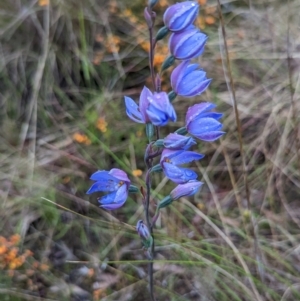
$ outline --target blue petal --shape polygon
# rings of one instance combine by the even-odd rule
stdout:
[[[172,164],[165,162],[164,161],[163,166],[164,172],[167,177],[174,182],[178,184],[182,184],[187,182],[187,181],[196,179],[199,176],[195,172],[189,169],[185,168],[180,168]]]
[[[189,96],[190,97],[194,96],[199,95],[205,91],[207,89],[211,82],[211,79],[208,79],[200,81],[196,82],[194,79],[194,81],[190,81],[189,90],[187,90],[187,92],[185,96]]]
[[[182,173],[182,183],[185,183],[191,180],[196,180],[198,178],[198,174],[192,170],[187,168],[180,168],[180,169]],[[178,184],[180,184],[179,182]]]
[[[177,186],[176,188],[172,190],[170,194],[173,200],[175,200],[180,198],[184,196],[191,196],[195,194],[199,189],[202,185],[204,183],[197,181],[189,181],[189,182]]]
[[[199,160],[203,158],[205,156],[203,155],[195,152],[189,151],[185,151],[172,158],[172,163],[176,165],[180,165],[185,164],[191,162],[195,160]]]
[[[168,149],[164,149],[162,153],[160,162],[166,161],[166,159],[170,160],[183,152],[185,151],[183,150],[176,150]]]
[[[202,103],[196,104],[188,108],[186,116],[186,127],[188,127],[190,122],[200,116],[202,116],[202,114],[215,107],[216,107],[216,105],[211,103],[206,102]]]
[[[117,184],[114,182],[109,180],[107,181],[98,181],[93,184],[86,193],[87,194],[89,194],[100,191],[112,191],[116,190]]]
[[[164,140],[164,147],[167,148],[175,150],[181,150],[181,149],[185,150],[189,149],[192,145],[196,144],[195,140],[192,137],[188,136],[183,136],[178,134],[170,133]]]
[[[128,196],[128,189],[126,184],[123,184],[117,191],[115,199],[115,203],[119,203],[117,204],[123,203],[121,204],[125,203],[126,200]]]
[[[112,204],[102,205],[99,207],[103,208],[107,210],[114,210],[119,208],[124,205],[121,203],[110,203]]]
[[[130,119],[138,123],[145,123],[136,103],[130,98],[126,96],[123,98],[125,99],[126,111],[127,114]]]
[[[191,121],[189,124],[187,129],[189,133],[196,136],[200,134],[212,132],[210,131],[216,131],[222,128],[222,124],[214,119],[212,118],[201,118],[197,119],[196,117],[196,119]]]
[[[112,210],[117,209],[124,205],[128,196],[128,194],[127,185],[124,184],[116,191],[103,197],[99,200],[100,205],[101,204],[100,208],[101,207],[108,210]]]
[[[185,40],[182,44],[177,47],[177,51],[176,56],[179,59],[189,59],[194,58],[200,55],[204,51],[204,47],[206,43],[207,37],[206,35],[198,31],[199,32],[195,32],[190,36],[186,35],[186,39]]]
[[[160,110],[153,106],[151,106],[147,111],[148,116],[151,122],[156,126],[162,126],[166,125],[168,121],[168,117],[165,113],[165,112],[160,111]]]
[[[207,117],[212,118],[217,120],[221,118],[223,115],[223,113],[210,112],[208,113],[203,113],[194,119],[200,118],[198,117],[202,118]]]
[[[200,66],[197,64],[191,64],[187,66],[185,70],[185,76],[186,76],[196,70],[198,70],[196,69]],[[199,71],[202,71],[202,69],[199,69]]]
[[[167,112],[169,119],[174,122],[178,119],[177,118],[176,112],[173,106],[170,104],[168,107]]]
[[[225,132],[219,131],[212,131],[214,132],[205,133],[197,135],[194,136],[201,140],[209,142],[214,141],[221,137]]]
[[[117,191],[115,191],[102,197],[97,201],[101,204],[107,204],[114,203],[116,197]]]
[[[108,181],[119,182],[118,179],[109,173],[110,172],[104,171],[99,171],[95,172],[95,173],[91,175],[90,179],[95,181],[99,181],[103,182]]]

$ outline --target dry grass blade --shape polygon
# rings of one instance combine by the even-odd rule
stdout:
[[[239,250],[236,247],[230,239],[230,238],[225,235],[209,218],[196,207],[187,200],[187,199],[183,198],[183,203],[194,210],[194,212],[206,221],[221,238],[223,238],[226,243],[227,243],[234,253],[236,257],[242,266],[248,279],[249,283],[257,301],[263,301],[263,300],[258,291],[251,277],[251,273]]]

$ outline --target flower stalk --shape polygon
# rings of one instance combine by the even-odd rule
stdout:
[[[129,97],[124,97],[127,116],[134,122],[144,124],[148,141],[144,156],[144,162],[146,167],[145,184],[139,189],[133,185],[124,171],[114,168],[109,171],[97,171],[91,177],[94,183],[86,193],[90,194],[96,192],[107,193],[99,199],[100,207],[107,210],[117,209],[124,205],[129,193],[135,193],[140,192],[144,209],[144,216],[145,224],[141,219],[137,222],[136,229],[145,250],[145,254],[148,261],[148,272],[150,297],[152,301],[156,300],[154,290],[153,262],[155,258],[155,239],[153,231],[161,210],[180,200],[181,197],[187,197],[195,195],[200,189],[203,183],[198,180],[198,175],[193,169],[181,166],[201,159],[205,156],[189,149],[196,145],[196,138],[208,142],[214,141],[223,135],[222,124],[218,121],[223,115],[212,111],[215,107],[213,103],[204,102],[196,104],[188,108],[186,115],[185,126],[161,138],[159,128],[177,120],[177,114],[171,102],[178,96],[187,97],[193,97],[201,95],[208,87],[211,81],[198,64],[189,62],[203,53],[207,36],[193,25],[199,11],[199,4],[195,1],[185,1],[174,4],[167,9],[163,18],[165,24],[154,37],[154,29],[156,14],[152,9],[159,0],[148,0],[148,5],[143,12],[148,27],[150,48],[149,53],[149,66],[153,89],[143,87],[139,99],[139,104]],[[169,93],[162,91],[161,78],[159,74],[155,75],[154,61],[156,42],[166,37],[170,31],[169,48],[171,55],[165,59],[160,69],[160,73],[176,64],[171,75],[171,83],[172,89]],[[151,177],[153,172],[163,172],[167,178],[176,184],[175,188],[155,205],[155,214],[151,215],[154,208],[150,205],[152,184]],[[177,60],[182,61],[178,65]]]

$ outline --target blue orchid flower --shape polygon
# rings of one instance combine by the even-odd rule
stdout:
[[[117,209],[124,205],[128,196],[128,193],[130,185],[130,181],[126,173],[119,169],[114,168],[109,171],[98,171],[93,174],[90,179],[96,181],[90,188],[86,193],[89,194],[100,191],[109,192],[108,194],[104,196],[99,199],[100,207],[108,210],[112,210]]]
[[[173,201],[185,196],[191,196],[195,194],[196,194],[199,189],[203,184],[202,182],[193,180],[183,184],[181,184],[179,185],[171,191],[170,195]]]
[[[165,25],[169,30],[174,32],[181,31],[183,30],[194,22],[199,12],[199,5],[197,2],[193,1],[184,1],[170,6],[165,12],[163,18]]]
[[[168,96],[166,92],[153,93],[146,87],[144,87],[141,93],[139,102],[139,106],[129,97],[125,96],[126,113],[130,119],[138,123],[151,123],[156,126],[162,126],[166,125],[169,120],[176,121],[176,113],[172,105],[169,100]]]
[[[189,151],[183,151],[164,149],[161,156],[160,164],[166,176],[172,181],[178,184],[182,184],[188,182],[188,181],[197,179],[198,176],[197,173],[190,169],[177,166],[184,164],[189,163],[195,160],[198,160],[204,157],[203,155],[195,152]]]
[[[224,114],[213,112],[208,112],[217,106],[211,103],[205,102],[203,103],[197,104],[191,107],[189,107],[186,116],[186,128],[188,133],[203,141],[213,141],[217,139],[222,136],[224,132],[219,130],[222,128],[222,124],[218,121],[222,116]]]
[[[192,25],[191,25],[184,30],[180,32],[175,32],[171,34],[169,41],[169,48],[171,53],[176,59],[183,60],[187,60],[198,57],[203,53],[207,38],[206,34],[201,33],[199,29]]]
[[[190,148],[191,146],[196,144],[195,140],[192,137],[188,136],[184,136],[179,134],[173,133],[171,133],[163,139],[163,144],[165,148],[175,150],[186,150]]]
[[[198,64],[189,64],[189,60],[187,60],[178,65],[172,72],[171,77],[171,85],[174,92],[178,95],[188,97],[192,97],[200,94],[206,90],[210,83],[212,79],[207,79],[206,72],[200,69]]]

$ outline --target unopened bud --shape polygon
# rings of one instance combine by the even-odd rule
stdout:
[[[181,127],[183,128],[179,128],[179,129],[174,132],[181,135],[186,135],[188,133],[186,127]]]
[[[130,193],[135,193],[139,192],[138,186],[137,188],[135,185],[130,185],[129,190]]]
[[[148,7],[147,6],[144,10],[144,17],[148,26],[148,28],[152,28],[153,26],[153,20],[151,14],[151,10],[150,12]]]
[[[142,239],[143,240],[150,240],[148,239],[152,236],[151,235],[147,227],[142,220],[140,220],[137,222],[136,229],[139,235]]]
[[[164,199],[158,203],[158,209],[162,209],[162,208],[166,207],[172,203],[173,201],[172,197],[170,195],[166,197]]]
[[[154,172],[162,172],[163,170],[160,164],[158,164],[154,166],[151,168],[151,173]]]
[[[168,97],[170,102],[171,102],[176,98],[177,94],[173,91],[172,91],[168,93]]]
[[[157,4],[158,0],[148,0],[148,5],[151,9],[152,8]]]
[[[161,28],[160,28],[157,33],[156,36],[156,41],[158,41],[162,39],[169,33],[169,29],[165,26]]]
[[[167,69],[171,66],[172,66],[175,61],[175,57],[171,55],[170,56],[166,58],[162,65],[161,70],[162,71],[166,70]]]
[[[151,141],[153,136],[154,136],[154,127],[152,123],[147,123],[146,126],[146,135],[149,141]]]

